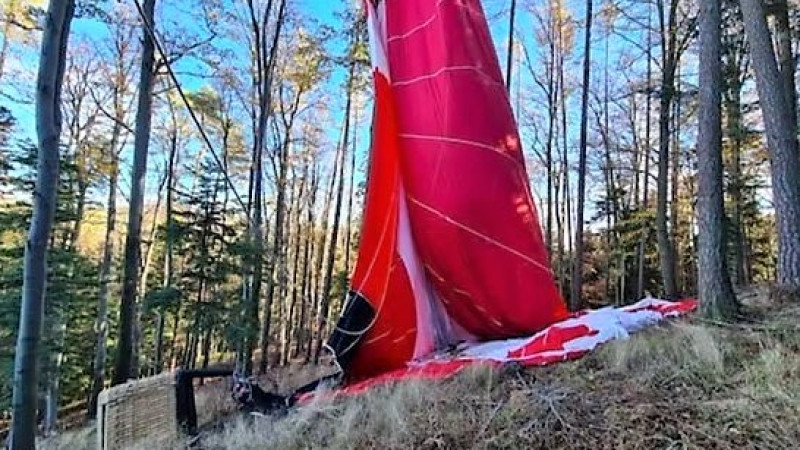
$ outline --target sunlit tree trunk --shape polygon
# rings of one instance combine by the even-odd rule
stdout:
[[[722,146],[721,89],[722,84],[721,51],[721,0],[706,0],[700,4],[699,65],[699,128],[697,145],[699,190],[697,198],[698,204],[698,241],[699,245],[698,284],[701,308],[705,316],[715,318],[731,318],[738,309],[726,264],[727,255],[724,228],[725,217],[724,200]]]
[[[772,168],[772,185],[778,235],[778,283],[779,287],[796,296],[800,289],[800,176],[800,158],[796,133],[796,116],[787,100],[788,96],[781,77],[761,0],[741,0],[741,5],[747,38],[750,45],[751,54],[765,127]]]
[[[141,233],[148,151],[149,147],[152,116],[154,77],[154,56],[155,46],[147,28],[154,29],[154,19],[155,0],[145,0],[143,6],[145,23],[142,28],[143,38],[138,100],[135,132],[131,196],[125,246],[125,253],[122,300],[120,314],[119,336],[113,385],[121,384],[136,376],[138,361],[133,361],[135,340],[137,303],[140,265],[141,261]]]
[[[306,345],[310,328],[307,323],[309,298],[311,298],[310,290],[311,286],[310,277],[310,271],[312,266],[311,261],[314,251],[313,247],[314,239],[313,233],[314,225],[314,221],[313,214],[316,206],[317,188],[317,169],[313,162],[309,161],[305,163],[310,167],[311,177],[308,195],[306,201],[306,219],[305,228],[302,232],[304,241],[303,250],[302,280],[300,288],[300,300],[298,324],[295,339],[295,357],[300,355]],[[308,362],[309,355],[306,359]]]
[[[47,255],[56,208],[59,174],[59,145],[62,118],[60,109],[61,95],[69,33],[75,7],[74,0],[51,0],[48,8],[42,40],[39,69],[36,86],[36,125],[38,141],[37,176],[33,202],[33,214],[25,250],[21,311],[15,356],[12,405],[13,417],[9,446],[10,450],[29,450],[35,448],[35,441],[38,377],[38,364],[47,279]]]

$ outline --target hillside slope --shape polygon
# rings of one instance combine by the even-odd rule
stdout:
[[[766,304],[764,295],[753,296],[746,310],[749,320],[733,324],[710,323],[691,317],[640,333],[627,341],[609,344],[582,360],[544,368],[494,370],[487,367],[472,367],[454,379],[440,382],[408,382],[376,389],[367,394],[333,403],[320,402],[299,409],[282,418],[227,417],[218,430],[202,434],[199,443],[203,449],[288,449],[311,448],[362,449],[541,448],[598,449],[710,448],[725,449],[758,448],[780,449],[796,448],[800,438],[800,305],[780,306]],[[45,442],[43,448],[93,448],[94,440],[90,431],[82,431]]]
[[[616,448],[639,449],[668,448],[795,448],[800,438],[800,326],[800,307],[750,309],[754,323],[712,324],[693,319],[676,322],[645,332],[625,342],[617,342],[580,361],[547,368],[498,371],[475,367],[453,380],[435,383],[408,382],[334,404],[318,404],[295,412],[283,419],[240,419],[228,424],[223,431],[203,437],[205,449],[381,448]]]

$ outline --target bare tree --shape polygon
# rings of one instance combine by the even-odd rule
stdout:
[[[586,0],[586,20],[584,60],[580,134],[579,163],[578,170],[578,193],[576,219],[575,248],[573,263],[571,305],[574,311],[581,307],[583,267],[584,233],[584,222],[586,186],[588,114],[588,106],[591,77],[591,37],[593,9],[593,0]]]
[[[59,146],[62,120],[60,108],[62,87],[65,69],[65,60],[70,28],[75,7],[74,0],[50,0],[42,43],[36,89],[36,124],[38,139],[37,176],[33,207],[33,215],[25,249],[22,304],[15,357],[13,407],[13,421],[10,442],[10,450],[26,450],[35,448],[35,443],[39,348],[45,300],[47,275],[47,255],[56,208],[59,172]]]
[[[698,163],[698,239],[699,248],[698,281],[699,292],[703,313],[707,316],[717,318],[729,318],[737,312],[737,301],[733,291],[726,263],[726,243],[724,229],[724,217],[722,145],[721,91],[722,81],[721,0],[706,0],[700,3],[699,66],[699,128],[697,145]]]

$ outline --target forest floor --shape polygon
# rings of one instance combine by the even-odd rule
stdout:
[[[543,368],[498,371],[485,367],[470,368],[452,380],[437,382],[412,381],[376,389],[366,394],[335,402],[320,402],[300,408],[279,419],[228,416],[220,429],[202,435],[198,447],[205,449],[383,448],[388,449],[532,448],[611,449],[697,448],[740,449],[745,448],[796,449],[800,440],[800,305],[772,305],[762,291],[745,295],[747,321],[729,324],[707,322],[693,317],[676,321],[642,332],[626,341],[611,343],[581,360]],[[82,431],[45,444],[44,448],[79,448]]]

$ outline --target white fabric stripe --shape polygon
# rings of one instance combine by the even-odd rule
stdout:
[[[504,157],[514,163],[518,168],[522,169],[520,162],[501,150],[494,146],[480,142],[456,138],[442,136],[401,133],[399,137],[406,139],[425,140],[448,143],[451,144],[458,144],[465,145],[492,151],[497,154]]]
[[[461,65],[459,66],[446,66],[432,73],[415,77],[407,80],[395,81],[391,84],[395,87],[406,87],[411,85],[438,77],[447,72],[460,71],[472,71],[486,79],[493,85],[502,87],[505,93],[505,85],[501,83],[486,73],[478,66]]]
[[[437,10],[430,18],[421,24],[413,28],[407,32],[403,34],[399,35],[390,36],[388,40],[389,43],[399,40],[405,39],[427,27],[435,21],[438,16],[438,10],[442,4],[446,0],[439,0],[435,7]]]
[[[494,239],[489,237],[466,225],[459,222],[412,197],[408,197],[412,203],[454,225],[461,229],[482,239],[520,258],[541,269],[550,275],[552,275],[552,271],[544,265],[540,263],[520,252]]]
[[[381,72],[389,80],[391,80],[390,76],[388,54],[386,50],[385,9],[385,5],[382,1],[376,9],[369,0],[367,1],[368,15],[368,25],[370,52],[373,67]]]
[[[397,234],[396,249],[402,261],[407,274],[415,304],[415,308],[417,323],[417,332],[413,359],[421,357],[435,350],[436,344],[433,327],[434,328],[431,293],[427,279],[422,269],[416,250],[413,239],[404,190],[402,183],[399,183]]]

